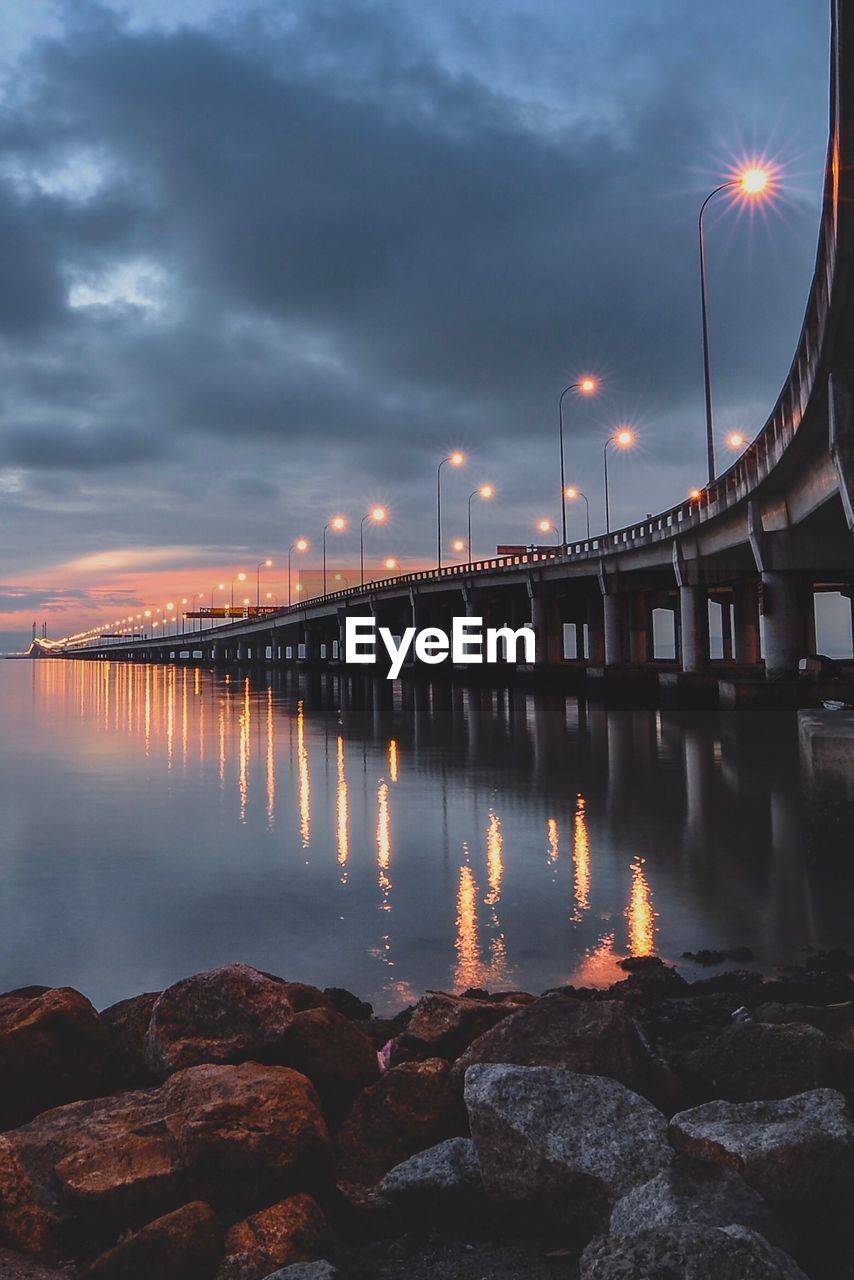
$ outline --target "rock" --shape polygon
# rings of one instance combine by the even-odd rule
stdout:
[[[373,1017],[373,1006],[369,1003],[360,999],[345,989],[337,988],[326,988],[323,993],[333,1008],[342,1015],[356,1021],[365,1021]]]
[[[763,1197],[745,1182],[739,1174],[727,1167],[678,1157],[673,1164],[648,1182],[632,1189],[615,1204],[610,1221],[610,1234],[615,1235],[634,1235],[651,1228],[667,1228],[683,1226],[720,1227],[737,1224],[750,1228],[780,1247],[790,1248],[794,1241],[772,1212]]]
[[[210,1207],[202,1202],[193,1202],[150,1223],[102,1255],[80,1273],[80,1280],[197,1280],[212,1280],[223,1253],[223,1235],[218,1219]]]
[[[0,1241],[24,1252],[53,1262],[59,1260],[56,1218],[40,1202],[33,1184],[13,1143],[5,1136],[0,1136]]]
[[[244,1215],[298,1190],[319,1190],[328,1187],[331,1159],[329,1138],[315,1090],[304,1076],[288,1068],[247,1063],[238,1065],[203,1065],[174,1074],[164,1086],[75,1103],[49,1111],[4,1137],[19,1165],[9,1165],[10,1176],[23,1169],[27,1182],[19,1179],[13,1221],[23,1248],[28,1231],[19,1226],[35,1219],[47,1239],[37,1250],[43,1256],[80,1256],[104,1247],[151,1216],[174,1209],[192,1198],[204,1199],[231,1215]],[[11,1211],[3,1199],[0,1225]],[[0,1159],[0,1191],[4,1167]]]
[[[265,1280],[340,1280],[341,1274],[338,1269],[326,1260],[321,1260],[316,1262],[304,1263],[298,1263],[284,1268],[265,1278]]]
[[[689,984],[674,966],[666,964],[656,957],[640,957],[644,961],[655,961],[630,970],[627,978],[611,985],[607,991],[607,998],[621,1000],[633,1005],[642,1005],[668,997],[675,997],[685,994],[689,991]]]
[[[0,1247],[0,1280],[72,1280],[73,1272],[64,1266],[58,1269],[47,1266],[32,1258]]]
[[[308,984],[289,982],[284,982],[283,987],[291,1006],[295,1013],[313,1009],[333,1009],[333,1004],[327,995],[318,988]]]
[[[232,1227],[227,1233],[225,1243],[226,1256],[217,1274],[216,1280],[263,1280],[273,1268],[315,1261],[332,1251],[334,1241],[329,1223],[317,1203],[310,1195],[298,1194],[259,1212]]]
[[[580,1260],[579,1280],[728,1280],[807,1280],[806,1276],[788,1255],[772,1246],[758,1234],[741,1227],[688,1227],[646,1230],[635,1236],[614,1236],[595,1240],[588,1245]]]
[[[677,1151],[696,1159],[724,1165],[736,1170],[777,1211],[811,1238],[845,1224],[854,1187],[854,1125],[848,1118],[844,1096],[824,1088],[784,1099],[737,1104],[718,1100],[676,1115],[670,1123],[670,1140]]]
[[[511,1002],[451,995],[443,992],[430,992],[417,1002],[406,1030],[396,1040],[392,1057],[393,1065],[409,1060],[422,1061],[431,1058],[442,1058],[450,1062],[456,1060],[473,1041],[511,1014],[516,1006]]]
[[[205,1063],[234,1063],[249,1060],[269,1061],[276,1056],[293,1022],[293,1010],[282,981],[263,974],[247,965],[233,964],[185,978],[163,992],[154,1005],[145,1041],[145,1061],[149,1070],[161,1080],[183,1068]]]
[[[754,954],[749,947],[739,947],[731,949],[702,949],[696,952],[684,952],[682,957],[702,966],[709,966],[718,965],[730,961],[740,964],[753,962],[755,958]]]
[[[161,993],[157,992],[143,994],[114,1004],[101,1012],[100,1016],[108,1034],[107,1073],[113,1090],[145,1086],[156,1082],[156,1078],[146,1065],[144,1055],[146,1035],[154,1006]]]
[[[667,967],[661,958],[653,955],[629,956],[617,961],[617,967],[628,973],[660,971]]]
[[[457,1096],[452,1086],[450,1068],[443,1060],[436,1059],[421,1063],[405,1063],[389,1070],[359,1096],[339,1132],[336,1142],[338,1180],[364,1187],[372,1187],[392,1168],[416,1153],[462,1131],[464,1120]]]
[[[22,1124],[46,1109],[97,1093],[102,1081],[106,1058],[107,1034],[95,1009],[83,995],[71,988],[36,989],[36,994],[10,994],[0,997],[0,1128],[5,1129]]]
[[[529,1222],[574,1243],[585,1243],[594,1232],[606,1229],[614,1204],[633,1187],[648,1181],[672,1162],[673,1154],[667,1139],[667,1121],[648,1101],[613,1080],[552,1068],[480,1063],[469,1068],[465,1078],[465,1101],[487,1196],[506,1209],[515,1210]]]
[[[679,1068],[696,1097],[740,1101],[781,1098],[819,1088],[854,1089],[854,1051],[814,1027],[795,1023],[780,1024],[738,1023],[725,1028],[709,1043],[685,1055]]]
[[[315,1008],[296,1014],[282,1055],[290,1066],[309,1078],[317,1090],[327,1118],[335,1125],[343,1118],[356,1096],[366,1087],[378,1079],[380,1073],[375,1049],[368,1037],[347,1018],[330,1008]]]
[[[427,1211],[433,1220],[438,1211],[468,1214],[473,1204],[483,1199],[483,1184],[475,1145],[473,1139],[456,1137],[448,1140],[413,1156],[388,1172],[377,1189],[381,1195],[405,1207],[412,1208],[418,1213]]]
[[[848,1001],[838,1004],[833,1004],[825,1006],[794,1003],[785,1004],[777,1002],[762,1003],[752,1010],[754,1022],[773,1024],[790,1023],[794,1022],[813,1026],[831,1036],[843,1036],[851,1029],[854,1018],[854,1003]]]
[[[455,1064],[454,1073],[459,1077],[475,1063],[505,1063],[562,1068],[583,1074],[607,1076],[646,1098],[669,1115],[686,1101],[680,1084],[669,1068],[654,1054],[640,1027],[615,1001],[588,1002],[561,995],[550,995],[513,1013],[476,1040]]]

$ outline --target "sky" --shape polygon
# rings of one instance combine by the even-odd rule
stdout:
[[[358,520],[377,501],[389,507],[388,525],[367,531],[368,567],[394,555],[405,570],[434,557],[436,464],[454,448],[465,451],[466,466],[445,475],[446,540],[465,534],[467,496],[487,482],[495,499],[475,502],[474,555],[538,539],[537,519],[559,520],[558,399],[564,386],[590,371],[601,381],[595,399],[567,399],[567,477],[589,496],[594,530],[603,527],[602,445],[615,424],[632,423],[639,444],[612,464],[612,524],[620,525],[671,506],[704,478],[705,455],[696,224],[699,202],[741,162],[761,159],[775,166],[774,200],[748,210],[721,196],[708,208],[707,241],[715,413],[721,442],[735,428],[752,438],[772,409],[795,349],[814,263],[827,134],[829,5],[819,0],[718,0],[711,6],[684,0],[432,0],[426,7],[407,0],[3,0],[0,36],[0,650],[26,642],[34,619],[58,637],[129,611],[200,591],[270,556],[262,586],[284,599],[285,550],[300,535],[313,543],[305,562],[316,567],[324,521],[341,511],[351,529],[330,539],[330,562],[345,575],[358,568]],[[570,506],[570,536],[584,534],[582,508]]]

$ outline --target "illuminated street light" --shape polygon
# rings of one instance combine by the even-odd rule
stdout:
[[[232,612],[234,608],[234,585],[235,581],[244,582],[247,576],[245,572],[241,572],[231,579],[231,599],[230,604]]]
[[[737,451],[743,448],[747,442],[745,437],[740,431],[733,431],[728,434],[727,439],[727,444],[730,449]]]
[[[554,524],[549,520],[544,518],[537,522],[537,528],[540,532],[545,533],[553,532],[555,535],[557,544],[560,545],[561,536],[560,532]]]
[[[308,540],[304,538],[299,538],[288,547],[288,605],[290,608],[292,602],[291,581],[291,557],[294,550],[301,552],[307,551],[309,545]]]
[[[175,612],[175,634],[178,635],[178,619],[176,609],[174,602],[168,602],[165,607],[166,611],[170,613]],[[164,633],[165,631],[166,622],[164,622]]]
[[[399,562],[392,557],[387,557],[384,563],[385,570],[392,572],[400,568]]]
[[[333,531],[340,532],[346,529],[346,520],[343,516],[335,515],[324,525],[322,540],[322,575],[323,595],[327,594],[327,554],[326,545],[327,531],[331,528]]]
[[[583,499],[586,509],[587,540],[590,540],[590,514],[589,501],[587,497],[581,490],[574,486],[568,486],[564,491],[564,495],[567,500],[573,501],[579,498]]]
[[[256,570],[256,609],[260,607],[260,569],[263,567],[271,567],[273,562],[272,559],[268,558],[258,563]]]
[[[387,520],[388,516],[386,509],[381,506],[375,506],[361,518],[360,525],[360,585],[364,586],[364,528],[366,521],[370,520],[375,524],[382,524]]]
[[[690,490],[689,495],[690,500],[698,500],[701,496],[702,490],[695,487]]]
[[[629,449],[636,443],[636,435],[630,428],[624,427],[618,429],[607,439],[603,450],[604,482],[606,517],[606,533],[610,533],[610,512],[608,466],[608,449],[609,445],[622,449]]]
[[[454,451],[440,462],[437,471],[437,568],[442,568],[442,534],[441,511],[441,488],[442,468],[449,463],[454,467],[458,467],[464,464],[465,460],[464,454],[459,451]]]
[[[485,484],[470,494],[468,500],[468,562],[472,563],[472,501],[477,495],[484,500],[490,500],[494,495],[494,490],[491,485]]]
[[[700,273],[706,425],[708,472],[708,483],[713,484],[716,478],[715,445],[714,436],[711,382],[704,238],[704,214],[707,206],[714,196],[725,190],[740,189],[747,199],[755,200],[768,194],[772,174],[761,166],[750,165],[711,191],[701,205],[698,222],[699,258]]]
[[[565,396],[570,392],[575,390],[586,396],[595,394],[597,387],[597,381],[592,377],[586,376],[564,388],[559,399],[559,438],[560,460],[561,514],[562,545],[565,551],[567,540],[567,527],[565,497],[565,468],[563,404]]]
[[[465,549],[466,545],[463,539],[457,538],[452,541],[452,550],[456,553],[462,553]]]

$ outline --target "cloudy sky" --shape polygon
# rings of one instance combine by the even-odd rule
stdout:
[[[793,354],[813,266],[826,141],[829,5],[818,0],[719,0],[710,6],[684,0],[435,0],[420,6],[409,0],[3,0],[0,32],[0,648],[25,639],[35,617],[60,636],[126,609],[199,590],[269,554],[277,561],[266,584],[281,595],[282,550],[301,533],[318,543],[324,520],[339,509],[355,523],[372,502],[387,502],[393,520],[370,536],[370,554],[414,567],[433,554],[436,462],[452,447],[466,450],[467,466],[446,481],[446,533],[464,533],[467,494],[488,480],[498,495],[476,511],[475,552],[534,538],[537,517],[558,518],[557,402],[565,383],[590,369],[603,380],[596,400],[568,406],[568,475],[589,494],[594,526],[602,524],[601,445],[613,423],[632,421],[640,447],[614,465],[613,516],[620,524],[671,505],[704,476],[704,436],[696,245],[698,202],[743,159],[765,157],[779,168],[774,206],[748,212],[717,200],[707,221],[716,411],[720,428],[756,432],[772,406]],[[344,572],[359,561],[353,534],[335,540],[336,566]]]

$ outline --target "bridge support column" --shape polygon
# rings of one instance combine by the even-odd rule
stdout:
[[[679,587],[680,612],[680,650],[681,668],[683,672],[692,673],[702,671],[708,662],[709,649],[708,602],[706,591],[699,586],[686,584]]]
[[[591,666],[604,666],[604,634],[602,602],[591,596],[587,603],[588,647],[588,660]]]
[[[651,647],[649,640],[650,619],[646,596],[641,593],[629,599],[629,657],[631,663],[640,665],[646,663],[649,659]]]
[[[736,663],[746,665],[757,665],[761,660],[760,644],[758,590],[754,582],[745,582],[734,588],[734,606],[735,620],[734,643],[734,655]]]
[[[793,572],[775,571],[762,572],[762,591],[764,627],[765,668],[767,680],[793,678],[797,675],[799,659],[810,651],[810,632],[805,589],[800,575]]]
[[[604,660],[607,667],[621,664],[624,658],[623,641],[623,625],[622,602],[620,596],[615,592],[606,591],[603,595],[604,649]]]
[[[535,635],[535,660],[538,665],[547,660],[548,652],[547,633],[548,603],[546,598],[532,594],[530,598],[531,611],[530,618]]]

